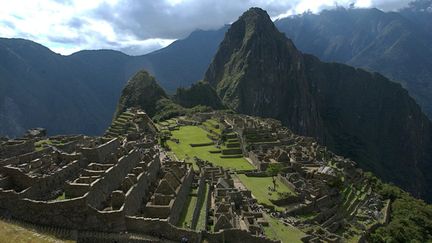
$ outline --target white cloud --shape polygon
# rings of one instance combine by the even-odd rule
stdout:
[[[215,29],[236,20],[241,13],[251,7],[256,6],[265,9],[273,19],[287,16],[307,11],[318,12],[323,9],[333,7],[336,3],[341,6],[348,6],[353,3],[358,7],[377,7],[387,10],[393,10],[406,5],[409,0],[249,0],[227,1],[217,0],[76,0],[0,0],[0,36],[26,38],[40,43],[62,54],[70,54],[81,49],[104,49],[109,48],[123,51],[129,54],[143,54],[167,45],[177,38],[183,38],[195,29]]]

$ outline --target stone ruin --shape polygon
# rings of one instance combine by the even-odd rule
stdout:
[[[282,164],[284,169],[278,176],[285,185],[297,194],[297,197],[292,197],[274,203],[286,207],[285,212],[275,214],[283,221],[304,229],[308,235],[302,239],[306,242],[338,242],[343,239],[335,232],[352,227],[367,233],[371,225],[376,225],[388,218],[388,213],[385,213],[384,203],[376,193],[372,192],[368,182],[360,168],[356,169],[355,162],[334,154],[318,144],[313,138],[298,136],[282,126],[280,122],[272,119],[265,119],[248,116],[228,114],[224,119],[238,135],[242,143],[243,152],[256,167],[260,171],[265,171],[270,164]],[[310,218],[302,221],[297,218],[302,215],[314,215]],[[356,185],[365,185],[361,188],[356,188]],[[307,230],[309,227],[315,230]]]
[[[158,144],[158,131],[156,126],[142,110],[130,109],[118,117],[103,137],[91,137],[80,135],[46,137],[43,133],[35,133],[19,139],[2,139],[0,149],[0,213],[4,217],[40,226],[57,228],[68,233],[69,238],[83,242],[178,242],[186,237],[191,242],[200,242],[205,239],[209,242],[220,242],[224,239],[236,242],[241,239],[251,242],[276,242],[262,236],[262,225],[266,223],[261,214],[252,209],[255,202],[249,191],[235,188],[229,172],[219,168],[206,165],[195,171],[189,163],[168,159],[164,151]],[[194,187],[198,188],[198,192],[211,198],[206,206],[206,220],[211,219],[214,223],[214,230],[204,231],[176,227],[189,194]],[[210,186],[210,193],[205,194],[206,185]]]

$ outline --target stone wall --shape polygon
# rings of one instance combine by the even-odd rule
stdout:
[[[133,149],[130,153],[120,158],[117,164],[107,170],[101,179],[98,180],[91,185],[87,198],[89,205],[97,208],[102,202],[106,200],[113,190],[117,189],[123,181],[127,174],[140,162],[139,156],[139,152]]]
[[[278,174],[278,179],[286,186],[292,191],[296,191],[296,186],[289,181],[286,177],[281,175],[282,174]]]
[[[11,182],[12,183],[22,189],[25,191],[19,192],[13,192],[13,190],[0,190],[0,198],[27,198],[34,199],[43,194],[45,194],[55,189],[63,187],[65,181],[78,176],[78,174],[81,168],[81,161],[77,160],[68,164],[53,174],[41,177],[35,177],[27,175],[23,171],[18,168],[7,166],[2,168],[2,172],[6,174]]]
[[[191,166],[187,172],[181,185],[180,184],[180,189],[179,189],[173,204],[170,211],[169,222],[170,223],[174,225],[176,225],[178,221],[182,211],[185,203],[189,195],[192,182],[193,182],[194,176],[194,172]]]
[[[70,163],[62,168],[58,171],[53,174],[39,178],[37,179],[37,183],[31,186],[30,191],[31,196],[36,197],[40,195],[45,194],[55,189],[61,188],[65,186],[65,181],[75,178],[78,176],[81,169],[82,162],[81,160],[77,160]]]
[[[104,163],[106,159],[111,153],[115,153],[120,146],[120,142],[118,138],[115,138],[105,143],[94,148],[82,148],[81,151],[86,158],[91,162]]]
[[[126,194],[124,209],[126,215],[134,215],[140,208],[142,203],[142,199],[146,197],[149,192],[149,187],[151,183],[155,180],[160,169],[161,164],[160,163],[159,156],[155,156],[154,160],[147,164],[146,170],[137,177],[137,182]]]
[[[201,243],[201,233],[196,231],[175,227],[166,220],[155,219],[145,218],[140,217],[126,216],[126,227],[129,232],[137,232],[157,236],[162,238],[171,240],[175,242],[181,242],[182,237],[186,237],[191,243]]]
[[[264,237],[260,237],[252,235],[248,231],[237,229],[226,229],[220,231],[216,233],[203,232],[203,238],[208,241],[206,242],[213,243],[224,243],[237,242],[258,243],[278,243],[282,242],[278,240],[272,240]]]
[[[34,151],[34,141],[31,139],[27,140],[11,140],[1,143],[0,150],[0,158],[7,158],[27,153]]]
[[[201,203],[204,203],[206,194],[204,194],[206,189],[206,185],[205,180],[204,173],[201,173],[200,177],[199,178],[197,196],[197,201],[196,205],[201,205]],[[196,206],[194,210],[191,225],[193,230],[194,228],[195,230],[198,221],[201,208],[198,206]]]
[[[85,197],[76,198],[67,200],[55,201],[39,201],[27,199],[21,199],[17,200],[13,199],[9,200],[1,200],[1,208],[7,208],[8,215],[21,220],[37,224],[50,226],[54,225],[58,227],[73,229],[77,229],[85,226],[84,223],[87,213],[86,201]]]

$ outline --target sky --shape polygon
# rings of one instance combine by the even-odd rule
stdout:
[[[407,5],[410,0],[0,0],[0,37],[11,38],[23,38],[32,40],[46,46],[55,52],[66,55],[85,49],[112,49],[122,51],[131,55],[145,54],[168,45],[177,39],[185,38],[193,31],[199,29],[207,30],[219,28],[234,21],[245,11],[251,7],[260,7],[266,10],[273,19],[280,18],[309,11],[317,14],[323,9],[333,8],[337,5],[347,7],[351,5],[359,8],[374,7],[387,11],[397,10]]]

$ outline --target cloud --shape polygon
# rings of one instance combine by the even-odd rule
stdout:
[[[128,54],[143,54],[164,47],[176,39],[185,37],[193,31],[199,29],[207,30],[220,28],[225,24],[233,22],[246,10],[251,7],[260,7],[266,10],[273,19],[304,12],[309,10],[316,13],[325,8],[331,8],[336,5],[349,7],[352,3],[355,7],[377,7],[384,10],[394,10],[406,6],[410,0],[237,0],[233,1],[227,0],[96,0],[89,1],[79,0],[24,0],[18,1],[0,0],[0,37],[13,37],[28,38],[47,46],[53,50],[62,54],[70,54],[78,50],[87,49],[113,49],[122,51]]]

